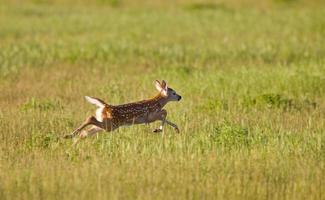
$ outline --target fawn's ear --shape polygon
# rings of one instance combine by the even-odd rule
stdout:
[[[168,89],[167,84],[165,80],[162,80],[161,86],[165,91],[166,89],[166,93]]]
[[[155,82],[155,86],[158,91],[160,92],[162,89],[161,84],[157,79]]]
[[[162,80],[161,87],[162,87],[162,91],[161,92],[163,96],[167,96],[168,87],[166,81],[164,80]]]
[[[167,96],[167,85],[165,81],[164,80],[161,84],[157,79],[155,82],[155,86],[158,91],[164,96]]]

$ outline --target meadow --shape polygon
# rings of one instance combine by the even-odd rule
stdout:
[[[325,1],[317,0],[228,0],[213,1],[201,0],[150,1],[109,0],[87,1],[57,0],[38,0],[14,1],[0,0],[0,199],[325,199]],[[181,102],[167,104],[168,118],[179,126],[181,133],[177,134],[167,126],[163,134],[151,133],[160,123],[123,127],[113,133],[103,133],[83,141],[73,148],[71,140],[64,140],[62,136],[73,131],[89,114],[94,114],[95,108],[84,100],[85,95],[99,97],[111,104],[119,104],[149,98],[156,94],[153,82],[157,79],[163,79],[183,97]]]

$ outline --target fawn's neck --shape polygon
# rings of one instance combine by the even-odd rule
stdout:
[[[168,99],[164,97],[159,93],[159,94],[152,98],[147,101],[154,103],[152,104],[155,104],[161,108],[162,108],[168,103]]]

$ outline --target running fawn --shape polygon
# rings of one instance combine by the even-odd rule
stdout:
[[[85,97],[88,102],[97,106],[96,115],[95,117],[93,116],[88,117],[78,128],[74,130],[72,134],[66,135],[65,138],[72,138],[78,135],[80,131],[79,138],[84,138],[88,136],[96,134],[97,132],[105,130],[105,131],[109,132],[114,130],[121,126],[139,124],[146,124],[151,123],[158,120],[161,121],[161,126],[153,131],[155,132],[159,132],[163,131],[163,127],[165,124],[169,125],[173,127],[178,134],[179,132],[177,125],[171,122],[166,119],[167,115],[167,111],[163,108],[168,102],[173,101],[180,101],[182,97],[176,93],[173,89],[168,87],[166,82],[164,80],[160,83],[157,79],[155,82],[155,86],[159,93],[153,98],[132,103],[125,104],[121,105],[110,105],[106,103],[102,100],[97,98],[86,96]],[[93,125],[90,129],[86,131],[81,131],[86,127],[90,125]]]

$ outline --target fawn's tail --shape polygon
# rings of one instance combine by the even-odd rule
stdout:
[[[86,96],[85,95],[85,99],[90,103],[94,105],[95,105],[100,108],[103,108],[108,105],[102,100],[97,98]]]

